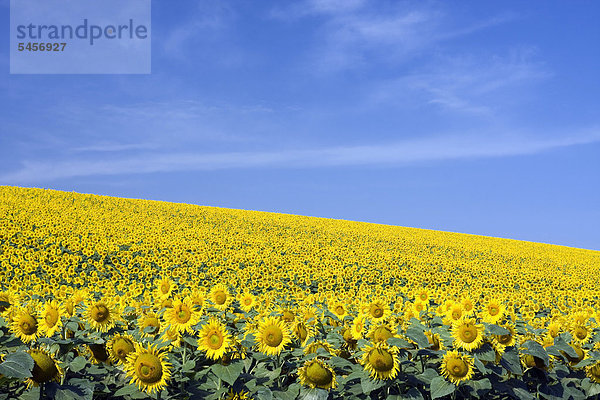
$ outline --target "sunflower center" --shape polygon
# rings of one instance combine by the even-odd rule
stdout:
[[[223,343],[224,339],[220,332],[214,331],[213,330],[208,337],[208,347],[209,347],[214,350],[217,350],[221,348]]]
[[[101,323],[106,321],[109,317],[110,313],[108,309],[105,305],[101,304],[94,306],[91,313],[91,318],[95,321]]]
[[[118,338],[113,344],[113,351],[118,358],[124,361],[126,357],[130,352],[134,351],[134,347],[130,340],[123,338]]]
[[[155,383],[160,381],[162,377],[162,367],[160,359],[156,356],[152,354],[148,353],[140,354],[135,361],[135,369],[137,377],[141,382],[148,384]]]
[[[227,294],[222,291],[217,291],[214,296],[215,303],[219,305],[220,305],[224,304],[227,298]]]
[[[582,340],[586,338],[587,336],[587,330],[583,327],[577,327],[574,331],[575,335],[577,339]]]
[[[169,285],[165,283],[164,282],[161,286],[161,292],[165,294],[168,293],[169,289]]]
[[[102,344],[91,344],[90,343],[89,348],[93,355],[96,360],[103,362],[107,361],[109,357],[109,355],[106,350],[105,346]]]
[[[452,317],[454,320],[458,320],[461,316],[461,313],[458,311],[453,311],[452,316]]]
[[[372,367],[377,371],[384,372],[392,370],[394,366],[394,362],[393,357],[389,352],[385,350],[380,349],[371,352],[369,356],[369,362]]]
[[[264,340],[267,345],[271,347],[278,347],[281,343],[283,339],[283,332],[279,327],[275,326],[267,326],[264,331]]]
[[[37,332],[37,323],[36,319],[32,316],[27,314],[22,317],[19,326],[22,333],[27,335],[31,335]]]
[[[296,328],[296,333],[298,337],[301,341],[303,341],[307,338],[308,334],[308,332],[306,328],[303,324],[299,324]]]
[[[293,313],[289,311],[284,311],[282,315],[282,319],[286,322],[290,322],[294,321],[295,317]]]
[[[383,316],[384,312],[382,308],[376,305],[372,305],[370,311],[371,315],[376,318],[380,318]]]
[[[380,326],[374,331],[373,338],[376,342],[383,342],[392,337],[393,335],[391,331],[386,327],[384,326]]]
[[[450,374],[455,377],[462,378],[468,374],[468,366],[462,359],[455,358],[448,360],[448,361],[446,366]]]
[[[157,333],[160,327],[160,323],[156,317],[147,316],[144,320],[142,324],[142,329],[149,327],[151,327],[155,328],[151,333],[155,334],[156,333]]]
[[[340,315],[344,314],[345,310],[344,310],[343,306],[339,305],[335,308],[336,314]]]
[[[177,318],[178,322],[183,323],[184,323],[190,320],[191,316],[191,314],[188,308],[184,306],[182,306],[177,314]]]
[[[250,298],[246,298],[244,299],[244,303],[247,307],[248,306],[252,304],[252,299]]]
[[[42,352],[33,350],[30,354],[34,361],[34,366],[32,372],[32,380],[37,383],[47,382],[53,379],[57,376],[59,372],[56,365],[51,357]]]
[[[59,316],[59,314],[57,310],[54,309],[50,309],[46,312],[45,317],[45,321],[47,326],[49,327],[53,327],[57,323]]]
[[[329,384],[332,380],[333,376],[330,370],[321,365],[319,362],[314,361],[306,370],[306,377],[313,383],[318,386],[324,386]]]
[[[497,315],[499,312],[499,308],[495,306],[490,306],[489,309],[489,314],[493,316]]]
[[[501,344],[505,345],[511,341],[512,337],[510,334],[505,334],[507,335],[500,335],[498,338],[498,340]]]
[[[476,340],[477,336],[477,330],[475,326],[471,325],[464,325],[460,333],[460,338],[463,342],[468,343],[470,343]]]

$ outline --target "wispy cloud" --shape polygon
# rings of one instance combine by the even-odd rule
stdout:
[[[380,82],[375,85],[368,99],[374,104],[387,103],[396,103],[401,104],[407,102],[433,105],[448,111],[475,114],[490,115],[494,113],[495,109],[505,104],[497,99],[505,91],[516,93],[517,88],[523,93],[524,88],[551,76],[543,64],[534,59],[534,49],[526,48],[516,48],[506,56],[492,55],[485,57],[464,56],[460,57],[449,57],[438,59],[428,67],[422,68],[422,72],[409,74],[397,79]],[[510,104],[518,103],[518,96],[511,96]]]
[[[91,176],[137,174],[162,172],[199,171],[264,167],[271,168],[315,168],[353,166],[399,166],[434,161],[502,157],[534,154],[565,147],[600,142],[600,128],[594,128],[572,135],[543,138],[520,134],[500,135],[445,135],[378,145],[329,147],[320,149],[299,149],[276,151],[211,153],[173,152],[169,153],[149,152],[121,158],[101,159],[74,159],[55,162],[45,161],[23,161],[21,169],[0,175],[0,184],[19,184],[40,183],[67,178]]]

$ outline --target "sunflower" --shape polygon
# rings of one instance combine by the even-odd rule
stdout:
[[[199,349],[205,352],[207,357],[214,360],[222,358],[225,353],[231,345],[231,337],[222,323],[212,316],[199,332],[199,338],[197,342]]]
[[[430,344],[429,349],[436,351],[443,350],[444,346],[439,334],[431,332],[432,331],[426,331],[425,334],[428,340],[429,344]]]
[[[474,306],[473,301],[468,297],[466,297],[461,300],[461,303],[464,314],[469,315],[473,313],[474,311]]]
[[[280,318],[283,322],[288,323],[292,323],[294,322],[296,318],[295,314],[291,309],[287,308],[281,308],[280,310],[281,316]]]
[[[169,297],[175,288],[174,282],[167,277],[162,277],[159,281],[158,278],[155,282],[156,288],[156,297],[161,299],[165,299]]]
[[[349,315],[348,314],[348,310],[344,303],[340,301],[336,300],[329,305],[329,309],[339,320],[343,320],[345,316]]]
[[[384,321],[391,315],[391,311],[389,307],[388,303],[380,299],[376,299],[371,301],[368,305],[366,309],[367,313],[366,314],[367,317],[374,322]]]
[[[394,379],[397,375],[399,371],[399,364],[397,356],[397,351],[395,347],[391,347],[384,343],[383,341],[372,346],[366,346],[363,350],[363,356],[361,362],[366,370],[372,378],[384,380],[387,379]]]
[[[483,321],[492,324],[497,324],[504,316],[505,310],[505,306],[498,301],[494,300],[490,300],[484,309],[482,315]]]
[[[182,333],[174,329],[165,329],[160,338],[163,343],[167,344],[166,348],[170,350],[181,346],[182,342]]]
[[[209,296],[212,302],[214,307],[220,310],[226,310],[233,299],[226,285],[220,284],[216,284],[211,290]]]
[[[115,307],[107,300],[104,299],[99,301],[90,303],[86,310],[87,319],[93,329],[102,332],[106,332],[110,329],[115,326],[115,322],[117,315]]]
[[[503,327],[509,331],[509,333],[508,334],[500,335],[494,335],[493,338],[500,344],[501,344],[506,347],[513,346],[515,345],[516,341],[516,332],[514,328],[510,325],[507,324],[502,326]]]
[[[10,331],[25,343],[28,343],[36,340],[40,335],[40,329],[36,314],[32,308],[28,307],[24,309],[17,309],[13,317],[13,321],[10,326]]]
[[[156,314],[152,312],[148,312],[150,313],[144,314],[138,319],[137,324],[141,334],[144,337],[152,337],[156,335],[160,332],[161,326],[160,320]]]
[[[592,330],[585,325],[573,325],[570,330],[572,336],[572,340],[581,345],[582,345],[588,342],[592,335]]]
[[[114,336],[107,342],[106,347],[108,350],[109,357],[112,362],[120,364],[125,364],[128,354],[135,351],[135,345],[136,343],[133,337],[127,334],[118,334]]]
[[[171,328],[179,332],[193,332],[192,326],[198,323],[198,317],[197,313],[194,309],[193,305],[189,298],[182,299],[184,300],[174,299],[172,307],[165,310],[163,317],[166,323],[170,325]]]
[[[33,359],[34,363],[33,371],[31,371],[32,376],[26,380],[27,386],[28,388],[32,386],[38,386],[41,384],[52,381],[60,382],[61,376],[63,375],[63,371],[54,357],[49,353],[40,349],[30,349],[28,352]]]
[[[258,326],[257,333],[255,340],[258,346],[260,351],[268,355],[279,355],[285,346],[291,342],[291,335],[288,328],[284,322],[274,317],[267,317],[260,321]]]
[[[299,341],[302,346],[306,343],[308,339],[314,336],[315,332],[314,327],[307,325],[301,321],[296,321],[292,327],[292,332]]]
[[[204,308],[204,304],[206,299],[206,294],[205,290],[195,289],[194,289],[189,296],[190,300],[195,307],[196,311],[200,311]]]
[[[104,363],[110,364],[111,360],[110,361],[110,356],[105,345],[106,344],[97,344],[95,343],[87,345],[87,349],[89,353],[90,357],[90,361],[95,364],[99,364]]]
[[[548,334],[555,338],[556,337],[559,335],[562,329],[562,325],[561,323],[557,321],[554,321],[547,326]]]
[[[251,311],[255,306],[257,301],[256,296],[255,296],[249,292],[244,292],[239,295],[238,298],[239,303],[242,310],[247,313]]]
[[[372,325],[367,335],[373,342],[384,342],[391,338],[396,336],[393,331],[393,328],[388,324],[384,322],[380,322],[380,323]]]
[[[444,355],[440,369],[441,374],[452,383],[455,384],[468,380],[472,377],[474,372],[473,367],[473,358],[467,355],[461,355],[456,351],[449,351]]]
[[[131,378],[131,382],[137,385],[139,389],[151,394],[155,391],[159,392],[167,385],[167,381],[170,377],[170,365],[166,360],[166,354],[157,350],[156,346],[151,345],[144,347],[138,344],[135,352],[129,353],[125,365],[126,374]]]
[[[467,318],[465,319],[454,323],[452,329],[452,335],[455,339],[454,344],[455,347],[469,351],[475,350],[481,346],[483,342],[483,326],[475,324],[475,320],[473,319]]]
[[[352,325],[350,329],[352,336],[355,340],[358,340],[363,338],[363,333],[365,329],[365,324],[366,320],[365,316],[361,315],[360,315],[356,317],[355,317],[352,323]]]
[[[312,354],[317,354],[318,349],[322,349],[324,350],[328,353],[332,355],[335,355],[335,351],[333,348],[327,341],[318,340],[311,343],[304,348],[304,353],[305,355]]]
[[[230,388],[224,400],[246,400],[250,399],[249,394],[249,392],[242,390],[238,392],[237,392],[232,388]]]
[[[594,364],[590,365],[585,368],[586,375],[589,379],[595,383],[600,383],[600,361],[596,361]]]
[[[454,303],[446,312],[443,321],[445,324],[450,325],[462,319],[464,315],[462,303]]]
[[[44,332],[47,337],[51,337],[61,328],[62,324],[61,316],[66,314],[66,313],[62,304],[55,300],[53,300],[46,303],[42,312],[40,316],[40,329]]]
[[[300,379],[300,383],[311,388],[319,388],[327,390],[337,387],[336,375],[331,367],[321,360],[317,359],[311,359],[313,360],[306,361],[303,366],[298,369],[298,375]]]

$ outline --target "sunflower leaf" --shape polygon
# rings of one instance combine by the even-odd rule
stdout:
[[[538,343],[532,340],[527,340],[523,345],[524,349],[520,350],[525,354],[528,354],[541,359],[544,363],[545,366],[549,365],[549,356],[545,349]]]
[[[455,385],[447,381],[442,377],[437,377],[431,380],[430,388],[431,396],[432,400],[443,397],[450,394],[454,392],[456,388]]]
[[[72,361],[71,361],[69,365],[69,369],[74,372],[78,372],[82,370],[86,365],[87,364],[87,360],[83,357],[82,356],[78,356]]]
[[[430,346],[429,342],[426,336],[423,331],[422,327],[416,324],[412,324],[406,331],[406,336],[417,343],[420,348],[426,348]]]
[[[224,366],[220,364],[214,364],[211,368],[213,373],[219,378],[228,384],[233,385],[241,373],[244,366],[243,362],[234,362],[227,366]]]
[[[506,335],[511,334],[509,330],[503,327],[493,324],[485,324],[484,323],[486,332],[493,335],[498,335],[498,336],[502,335]]]
[[[361,386],[363,393],[368,394],[377,389],[378,389],[384,385],[383,381],[378,380],[374,380],[370,378],[362,378],[361,381]]]
[[[0,374],[9,377],[22,379],[31,377],[32,376],[31,372],[34,366],[34,362],[32,358],[28,353],[24,352],[15,352],[7,355],[4,361],[0,365]]]
[[[578,358],[578,355],[574,349],[574,348],[569,345],[562,337],[559,336],[554,339],[554,344],[552,347],[556,348],[556,349],[565,353],[569,356],[571,357]]]
[[[521,366],[518,352],[512,349],[508,350],[503,354],[500,362],[503,367],[510,372],[517,375],[522,375],[522,370]]]

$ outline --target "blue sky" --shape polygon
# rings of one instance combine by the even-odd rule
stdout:
[[[600,249],[600,54],[598,50],[600,6],[599,2],[507,1],[502,2],[311,0],[291,2],[213,1],[152,1],[152,73],[148,75],[9,75],[9,39],[0,43],[0,184],[24,186],[336,218],[485,235]],[[9,2],[1,0],[0,7],[3,34],[8,38]]]

